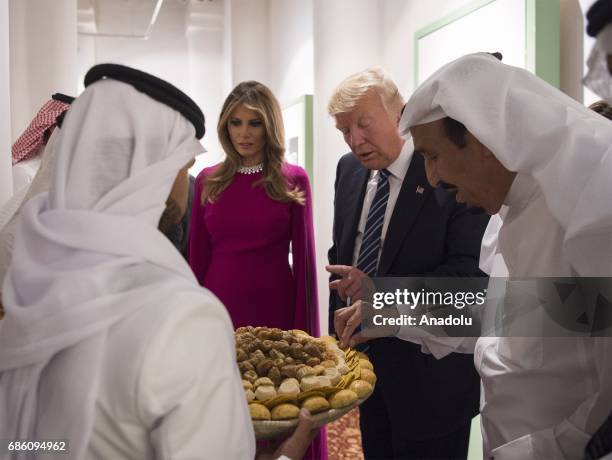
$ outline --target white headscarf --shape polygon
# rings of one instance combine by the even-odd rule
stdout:
[[[139,308],[166,301],[175,292],[193,293],[194,302],[205,302],[208,294],[201,289],[188,266],[157,226],[176,175],[201,149],[193,126],[178,112],[123,83],[111,80],[103,80],[90,85],[73,104],[66,116],[58,146],[57,164],[50,192],[33,197],[23,209],[15,242],[14,256],[2,289],[6,315],[0,324],[0,439],[69,439],[69,458],[82,458],[91,434],[98,379],[108,328]]]
[[[506,169],[534,177],[541,189],[549,209],[565,230],[564,250],[574,269],[582,276],[607,276],[612,274],[612,200],[609,193],[612,188],[612,127],[608,120],[591,111],[534,75],[522,69],[505,65],[485,52],[462,57],[441,68],[418,88],[408,102],[400,123],[401,132],[407,132],[409,127],[426,123],[449,116],[463,123],[469,131],[495,155]]]

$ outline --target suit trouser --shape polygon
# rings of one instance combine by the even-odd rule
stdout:
[[[397,435],[393,436],[393,429],[390,423],[383,404],[376,404],[376,399],[381,397],[375,391],[371,397],[360,406],[360,424],[364,456],[366,460],[434,460],[466,460],[468,453],[471,421],[450,434],[425,440],[411,440]]]
[[[373,340],[367,353],[372,361],[378,380],[373,393],[360,407],[360,423],[362,434],[362,445],[366,459],[463,459],[467,457],[471,419],[477,412],[478,402],[479,378],[475,371],[472,355],[454,355],[438,360],[421,352],[420,347],[397,339],[390,338]]]

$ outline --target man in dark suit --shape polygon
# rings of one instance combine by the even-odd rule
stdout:
[[[399,137],[398,125],[404,101],[393,81],[379,69],[369,69],[344,79],[332,96],[328,108],[351,151],[340,159],[337,169],[335,187],[333,245],[329,251],[330,272],[350,274],[353,282],[332,275],[331,289],[339,288],[340,295],[333,289],[330,296],[330,331],[334,323],[334,312],[345,306],[346,297],[358,298],[359,279],[365,276],[451,276],[483,276],[477,265],[481,241],[489,216],[470,212],[443,189],[433,189],[428,183],[422,157],[413,153],[412,141]],[[373,364],[378,380],[373,394],[359,409],[364,454],[367,459],[458,459],[467,457],[471,418],[478,413],[479,378],[475,370],[472,355],[452,354],[440,360],[422,353],[418,345],[395,338],[379,338],[368,342],[367,353]]]

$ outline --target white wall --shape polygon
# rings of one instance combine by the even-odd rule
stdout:
[[[229,72],[230,62],[225,61],[224,50],[224,6],[218,2],[204,2],[202,3],[191,3],[187,11],[187,29],[186,34],[188,47],[189,81],[189,89],[188,93],[200,106],[205,115],[206,133],[202,142],[207,150],[206,153],[196,158],[196,163],[191,171],[195,176],[203,167],[215,164],[222,160],[224,155],[216,133],[216,126],[223,102],[230,86],[229,82],[224,79],[224,75]]]
[[[186,35],[186,15],[187,5],[178,2],[164,1],[156,22],[151,29],[148,40],[130,38],[95,36],[93,40],[93,48],[86,43],[91,40],[89,36],[79,35],[80,49],[85,55],[80,56],[81,63],[86,61],[91,64],[106,63],[115,63],[127,65],[153,74],[168,81],[182,90],[188,93],[190,88],[189,76],[188,45]]]
[[[404,97],[408,98],[414,89],[415,84],[413,72],[414,52],[414,36],[415,32],[461,7],[473,2],[469,0],[438,0],[431,2],[424,0],[409,1],[399,0],[380,0],[381,6],[381,29],[383,30],[381,48],[382,54],[381,59],[383,68],[387,70],[395,81]]]
[[[229,5],[226,21],[231,25],[230,43],[233,86],[245,80],[257,80],[270,88],[279,100],[281,106],[285,106],[304,94],[312,94],[314,90],[313,63],[313,0],[227,0]]]
[[[96,60],[96,36],[84,35],[78,34],[77,52],[78,62],[77,68],[78,76],[78,94],[80,94],[84,89],[83,79],[89,69],[98,63],[102,63]]]
[[[426,7],[434,4],[423,0],[410,1],[398,0],[382,0],[382,27],[384,31],[382,47],[384,67],[392,74],[405,97],[409,97],[414,89],[415,84],[412,65],[414,61],[414,33],[425,26],[472,2],[468,0],[437,0],[434,7]],[[581,45],[583,32],[582,15],[578,0],[560,0],[562,20],[561,29],[561,90],[581,101],[581,75],[579,69],[583,59]],[[489,49],[486,42],[482,43],[482,51],[495,51]],[[594,0],[579,0],[583,3],[591,2]]]
[[[8,0],[0,0],[0,100],[3,102],[0,105],[0,152],[3,152],[0,156],[0,206],[11,196],[12,190],[11,157],[10,153],[11,145],[10,94],[10,83],[9,64],[10,60],[9,41],[9,5]]]
[[[233,87],[244,80],[256,80],[270,87],[269,73],[268,28],[268,0],[231,0],[231,7],[229,12],[231,20],[231,50]]]
[[[313,31],[313,0],[269,0],[268,31],[269,74],[268,78],[270,86],[282,106],[288,105],[304,94],[314,94],[314,66]]]
[[[12,137],[14,141],[27,126],[34,115],[53,93],[58,92],[75,95],[77,90],[77,0],[55,0],[51,2],[44,0],[10,0],[10,51]]]
[[[9,12],[10,72],[12,78],[10,80],[10,90],[11,96],[10,100],[11,118],[11,144],[14,142],[28,124],[32,118],[33,113],[31,113],[30,102],[29,82],[27,77],[28,71],[28,43],[25,25],[27,12],[27,1],[9,0]]]
[[[20,136],[42,105],[50,99],[52,94],[58,92],[75,96],[77,92],[77,0],[58,0],[51,2],[44,0],[3,0],[3,9],[8,8],[8,23],[0,27],[2,35],[8,36],[9,50],[9,63],[1,66],[9,72],[9,79],[0,79],[4,84],[10,84],[10,97],[4,101],[2,110],[7,110],[10,106],[10,124],[3,124],[1,131],[10,130],[9,146]],[[0,202],[4,197],[4,188],[12,181],[3,181],[0,191]],[[10,153],[10,148],[5,150]]]
[[[223,156],[216,134],[216,124],[223,100],[230,88],[227,75],[231,73],[230,64],[225,58],[224,39],[224,3],[215,2],[195,3],[182,3],[174,1],[164,1],[156,22],[151,29],[147,40],[131,38],[79,35],[79,77],[81,82],[86,71],[93,65],[106,62],[124,64],[153,74],[168,81],[189,95],[201,108],[205,115],[206,123],[206,134],[202,142],[208,152],[196,158],[196,163],[190,172],[195,175],[204,167],[219,162]]]
[[[561,0],[560,5],[561,21],[560,46],[563,51],[560,56],[560,89],[581,103],[583,102],[582,68],[585,60],[583,50],[583,39],[585,27],[583,14],[578,0]]]
[[[233,0],[223,0],[223,13],[224,17],[223,24],[223,54],[224,66],[222,71],[225,88],[224,94],[228,94],[233,85],[232,45],[232,30],[231,26],[232,22],[232,10]]]

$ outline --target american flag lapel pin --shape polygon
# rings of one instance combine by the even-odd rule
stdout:
[[[417,186],[416,191],[417,194],[421,194],[422,195],[424,191],[424,189],[421,185]]]

